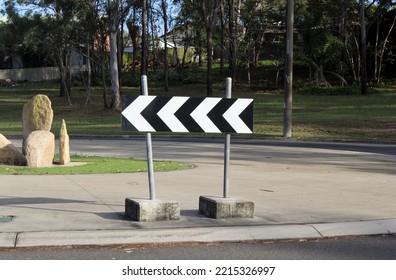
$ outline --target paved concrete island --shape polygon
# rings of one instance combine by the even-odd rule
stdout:
[[[241,197],[248,201],[254,201],[254,216],[223,219],[213,219],[199,213],[199,200],[200,196],[213,197],[222,197],[223,185],[223,152],[224,144],[221,139],[157,139],[153,138],[153,150],[154,160],[171,160],[191,163],[195,167],[187,170],[164,172],[155,172],[156,198],[160,201],[177,201],[179,205],[179,218],[152,222],[135,221],[125,216],[125,197],[145,201],[149,193],[147,173],[84,175],[29,176],[0,175],[0,247],[71,245],[170,242],[211,242],[267,239],[320,238],[331,236],[396,233],[396,145],[313,143],[295,141],[231,140],[230,183],[230,197]],[[145,138],[83,139],[71,137],[71,154],[145,158]],[[178,212],[176,205],[172,205],[172,217],[176,217]],[[22,146],[22,139],[12,139],[16,146]]]

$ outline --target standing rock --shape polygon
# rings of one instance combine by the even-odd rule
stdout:
[[[17,166],[25,166],[26,164],[26,158],[4,135],[0,134],[0,164],[10,165]]]
[[[65,165],[69,163],[70,163],[70,153],[69,136],[67,132],[67,129],[66,124],[64,120],[62,120],[62,123],[60,131],[59,140],[59,145],[60,163],[61,165]]]
[[[35,96],[28,102],[24,105],[22,118],[23,120],[23,145],[22,150],[23,154],[26,154],[26,142],[27,138],[31,132],[39,130],[50,131],[53,119],[53,112],[50,99],[45,95],[40,94]]]
[[[48,131],[40,130],[31,132],[26,140],[26,158],[28,167],[43,167],[52,166],[53,162],[55,150],[55,138],[54,134]]]

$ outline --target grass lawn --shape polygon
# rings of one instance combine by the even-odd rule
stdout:
[[[38,168],[32,168],[20,166],[8,166],[0,165],[0,174],[7,175],[43,175],[84,174],[132,173],[133,172],[143,172],[147,171],[147,161],[142,160],[119,158],[89,157],[71,156],[71,163],[80,163],[83,165],[62,166],[58,166]],[[190,168],[191,166],[184,163],[159,161],[154,163],[154,171],[164,171],[184,169]]]
[[[387,142],[396,142],[396,86],[394,84],[382,88],[370,89],[370,94],[365,97],[353,92],[353,88],[296,88],[293,95],[293,138],[316,140],[344,141]],[[58,96],[59,86],[55,81],[44,83],[29,83],[12,87],[0,87],[0,133],[6,135],[22,135],[22,107],[33,96],[37,94],[45,94],[51,99],[54,111],[54,120],[52,131],[55,135],[59,135],[59,130],[62,119],[65,119],[70,137],[77,134],[90,135],[119,135],[134,134],[121,130],[121,113],[103,109],[102,93],[99,87],[93,88],[92,103],[85,105],[85,90],[78,86],[72,88],[72,106],[65,105],[64,99]],[[283,122],[283,91],[278,89],[267,90],[259,85],[249,86],[240,83],[233,88],[233,98],[245,97],[254,99],[254,135],[237,135],[243,137],[281,138]],[[153,82],[149,80],[149,94],[154,95],[206,96],[206,85],[201,82],[185,85],[179,82],[171,82],[171,87],[169,93],[164,93],[159,82]],[[214,96],[224,96],[225,82],[217,80],[214,86]],[[139,89],[135,87],[123,87],[123,94],[139,94]],[[207,135],[190,133],[184,136],[209,136]]]

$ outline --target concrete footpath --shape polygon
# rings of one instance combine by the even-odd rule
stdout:
[[[198,214],[198,200],[200,195],[222,196],[223,180],[223,144],[221,139],[153,139],[154,160],[172,160],[191,163],[194,167],[188,170],[164,172],[155,172],[156,197],[160,200],[175,200],[180,202],[181,208],[180,220],[163,222],[136,222],[126,219],[124,215],[125,198],[149,198],[147,173],[89,175],[23,176],[0,175],[0,247],[9,247],[129,244],[183,242],[207,242],[318,238],[355,235],[386,234],[396,233],[396,145],[343,144],[331,143],[310,143],[294,141],[231,140],[230,195],[255,201],[255,217],[251,219],[224,219],[214,220]],[[104,138],[85,139],[71,137],[71,154],[145,158],[145,138],[115,139]],[[18,147],[21,143],[20,139],[11,139]]]

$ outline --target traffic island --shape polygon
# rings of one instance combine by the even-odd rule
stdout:
[[[179,220],[180,218],[180,203],[173,201],[150,200],[144,199],[135,199],[125,198],[125,216],[135,221],[144,222],[156,221]]]
[[[199,201],[199,213],[206,216],[210,218],[218,219],[229,218],[253,218],[254,214],[255,206],[253,201],[249,201],[242,198],[226,198],[207,196],[200,196]]]

